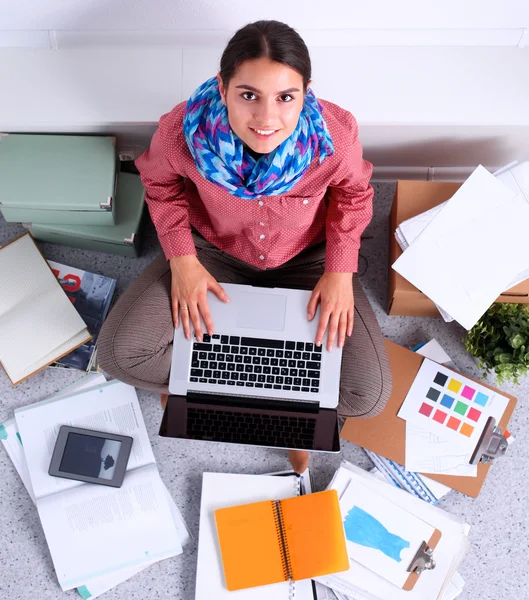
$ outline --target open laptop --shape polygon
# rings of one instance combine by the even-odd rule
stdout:
[[[186,340],[181,326],[175,329],[173,353],[169,386],[170,395],[160,429],[160,436],[295,449],[335,452],[340,450],[337,410],[342,352],[337,347],[331,352],[314,344],[320,312],[309,322],[306,316],[311,291],[276,288],[266,288],[224,283],[223,287],[232,301],[224,303],[211,293],[207,295],[215,329],[214,336],[204,335],[202,343],[193,338]]]

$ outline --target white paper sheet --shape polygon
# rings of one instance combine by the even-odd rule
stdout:
[[[468,449],[468,443],[459,444],[456,440],[438,436],[423,427],[407,421],[406,426],[405,466],[407,470],[423,473],[477,477],[477,465],[468,464],[473,451]]]
[[[394,263],[393,268],[430,298],[467,329],[471,329],[487,309],[515,277],[527,268],[526,234],[529,223],[529,205],[521,195],[517,195],[480,165],[407,250]]]
[[[428,431],[442,438],[455,441],[453,449],[458,457],[463,450],[470,456],[476,447],[488,417],[493,416],[498,423],[509,402],[508,398],[481,385],[445,367],[425,358],[398,413],[399,417]],[[444,379],[444,383],[435,383],[438,374]],[[421,414],[425,406],[429,414]],[[466,393],[472,391],[469,398],[464,397]],[[444,416],[442,422],[435,420]],[[450,456],[454,455],[450,446]],[[463,413],[457,412],[466,407]],[[433,390],[434,396],[429,398]],[[445,405],[446,400],[451,406]],[[457,428],[452,429],[457,424]]]
[[[402,589],[409,576],[408,568],[423,541],[428,542],[434,532],[434,527],[418,518],[372,491],[361,483],[357,482],[349,484],[340,499],[340,507],[346,535],[346,542],[349,558],[361,564]]]

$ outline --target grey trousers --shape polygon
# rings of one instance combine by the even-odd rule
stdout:
[[[171,307],[171,273],[168,261],[162,255],[151,263],[129,287],[115,305],[101,330],[98,342],[98,357],[101,368],[111,376],[139,388],[167,394],[172,353],[173,327]],[[353,278],[355,305],[353,335],[346,338],[343,352],[338,411],[341,416],[368,417],[375,416],[383,410],[391,392],[391,371],[380,328],[368,300],[355,274]],[[312,290],[324,272],[325,243],[308,248],[280,267],[263,271],[224,253],[199,235],[193,235],[199,261],[219,282],[246,284],[268,287],[283,287]]]

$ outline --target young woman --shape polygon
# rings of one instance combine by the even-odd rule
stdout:
[[[229,300],[220,282],[312,290],[306,318],[313,319],[319,304],[320,310],[315,343],[331,350],[336,345],[343,348],[339,411],[343,416],[370,417],[383,410],[391,389],[391,373],[378,323],[356,276],[361,234],[371,219],[373,190],[369,183],[373,166],[363,159],[356,121],[349,112],[328,101],[317,100],[310,88],[311,64],[306,44],[291,27],[276,21],[261,21],[244,26],[233,36],[222,55],[219,74],[202,84],[190,98],[162,117],[149,149],[136,161],[146,192],[146,200],[164,253],[145,270],[119,300],[103,327],[98,343],[100,364],[109,374],[132,385],[162,393],[162,405],[167,397],[174,327],[182,326],[187,338],[215,332],[206,297],[209,290],[225,302]],[[291,464],[301,472],[309,461],[307,452],[290,452]]]

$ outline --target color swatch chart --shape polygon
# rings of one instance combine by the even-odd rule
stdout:
[[[458,438],[476,441],[483,429],[489,416],[494,416],[498,422],[508,404],[507,398],[432,361],[425,359],[398,414],[402,418],[417,424],[443,437],[443,433],[456,434]]]

